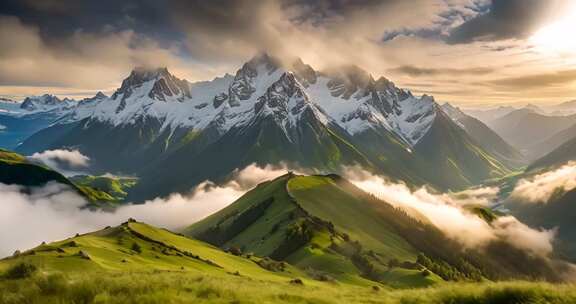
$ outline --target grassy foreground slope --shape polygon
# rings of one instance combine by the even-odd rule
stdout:
[[[314,280],[297,269],[285,264],[281,269],[268,270],[271,262],[252,256],[235,256],[210,245],[141,223],[130,221],[117,227],[108,227],[99,231],[40,246],[0,261],[0,304],[135,303],[358,303],[551,303],[574,303],[576,299],[576,287],[569,285],[551,285],[544,283],[507,282],[503,283],[444,283],[431,288],[398,290],[377,284],[367,286]]]
[[[209,274],[170,272],[143,273],[134,272],[109,275],[82,275],[40,274],[31,278],[16,280],[0,280],[0,304],[37,304],[116,303],[120,304],[133,303],[238,303],[242,304],[291,303],[346,304],[361,303],[372,304],[376,303],[389,304],[446,304],[450,303],[483,304],[535,303],[558,304],[576,303],[576,288],[571,285],[554,285],[543,283],[512,282],[504,283],[479,283],[475,284],[453,283],[430,288],[401,290],[379,289],[326,283],[319,286],[300,285],[283,282],[253,280],[235,276],[216,276]]]
[[[42,244],[37,247],[24,252],[17,252],[11,257],[0,261],[0,272],[4,271],[23,262],[36,266],[46,273],[93,273],[97,275],[105,273],[147,272],[155,271],[182,272],[192,272],[219,275],[230,274],[274,281],[286,281],[293,277],[300,277],[302,273],[286,264],[281,271],[273,272],[259,266],[261,260],[255,257],[245,258],[226,253],[219,249],[203,242],[187,238],[159,228],[132,221],[129,221],[117,227],[108,227],[102,230],[47,244]]]

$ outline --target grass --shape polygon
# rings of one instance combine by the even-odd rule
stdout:
[[[269,182],[263,183],[231,205],[223,210],[191,226],[184,234],[202,239],[224,249],[234,247],[259,256],[268,256],[285,261],[316,279],[365,286],[380,285],[376,282],[393,283],[400,287],[415,286],[428,286],[443,281],[435,275],[424,277],[417,271],[388,269],[387,260],[394,258],[404,261],[415,261],[418,251],[403,239],[381,216],[378,210],[367,201],[362,199],[362,195],[339,185],[330,177],[316,176],[294,176],[286,175]],[[272,197],[272,203],[242,227],[238,225],[252,209]],[[286,236],[288,231],[296,227],[307,227],[308,239],[297,241]],[[216,235],[228,235],[224,240],[211,236]],[[286,255],[275,255],[274,252],[284,252]],[[222,233],[230,230],[234,233]]]
[[[288,183],[288,190],[301,206],[310,213],[325,220],[332,222],[339,230],[348,234],[352,240],[356,240],[371,249],[387,257],[408,260],[414,260],[417,252],[414,248],[400,237],[373,209],[368,207],[368,203],[360,199],[359,195],[355,195],[348,189],[341,189],[330,177],[320,176],[298,176],[291,179]]]
[[[285,191],[286,177],[281,177],[272,181],[260,184],[254,189],[248,192],[233,204],[199,222],[194,224],[184,231],[184,234],[196,238],[209,229],[217,226],[224,230],[230,227],[240,214],[251,208],[256,203],[260,203],[271,197],[274,199],[273,203],[267,208],[259,220],[251,222],[244,230],[232,231],[234,235],[231,235],[227,242],[220,247],[224,248],[228,248],[232,246],[242,247],[244,252],[251,252],[260,256],[266,256],[271,254],[279,245],[283,240],[284,223],[278,231],[273,232],[276,223],[284,222],[296,208]]]
[[[432,286],[443,282],[442,278],[437,275],[433,273],[429,272],[425,275],[423,271],[419,270],[406,269],[400,268],[393,268],[382,275],[380,278],[383,281],[388,285],[397,288],[416,288]]]
[[[145,224],[132,221],[117,227],[108,227],[99,231],[48,244],[44,244],[15,256],[0,261],[0,273],[13,273],[21,264],[32,265],[47,274],[64,272],[68,274],[87,273],[92,273],[96,274],[106,272],[114,273],[155,271],[166,272],[180,272],[222,275],[234,274],[248,278],[256,278],[269,281],[284,281],[296,278],[301,278],[309,284],[317,284],[308,279],[305,273],[289,265],[281,272],[270,271],[258,265],[259,257],[234,256],[206,243],[175,234],[166,230],[153,227]]]
[[[25,163],[27,159],[23,156],[14,152],[10,151],[0,148],[0,160],[8,162],[17,163]]]
[[[42,186],[50,182],[56,182],[70,187],[75,190],[78,194],[83,196],[91,202],[96,203],[105,204],[117,201],[118,199],[107,193],[99,190],[88,185],[77,185],[59,173],[43,165],[30,162],[23,156],[17,153],[6,150],[0,148],[0,183],[11,185],[18,185],[26,187],[33,187]]]
[[[79,188],[94,202],[98,202],[119,203],[124,201],[128,195],[127,191],[131,188],[135,186],[137,182],[137,178],[115,178],[103,176],[94,176],[83,175],[71,177],[71,181]]]
[[[73,186],[72,183],[60,174],[46,167],[29,162],[24,156],[4,149],[0,149],[0,183],[11,185],[32,186],[41,186],[49,182],[56,182]]]
[[[566,304],[576,302],[576,288],[571,285],[553,285],[542,283],[512,282],[503,283],[455,284],[444,284],[433,288],[398,290],[369,287],[358,287],[333,283],[324,283],[316,286],[291,284],[288,280],[277,282],[246,278],[232,275],[220,275],[167,271],[143,272],[102,273],[66,275],[60,274],[39,274],[31,278],[16,280],[0,280],[0,303],[4,304],[99,303],[319,303],[361,303],[408,304],[412,303],[437,304],[461,303],[466,304],[507,304],[534,303]]]

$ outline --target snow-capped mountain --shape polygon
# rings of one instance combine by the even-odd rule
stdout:
[[[0,99],[0,147],[9,149],[13,149],[24,140],[35,133],[49,126],[71,110],[76,104],[68,100],[64,103],[52,96],[47,95],[45,96],[27,98],[23,103],[8,99]]]
[[[28,112],[63,112],[71,109],[75,107],[76,103],[74,100],[66,98],[62,100],[57,97],[53,95],[45,94],[46,95],[38,96],[28,97],[20,104],[20,108]]]
[[[254,58],[243,66],[234,77],[227,75],[209,82],[189,83],[170,74],[167,69],[136,69],[123,82],[121,87],[110,97],[100,94],[91,99],[82,101],[70,114],[66,122],[77,121],[87,118],[111,124],[115,126],[133,124],[143,118],[154,118],[161,122],[161,129],[191,128],[197,130],[202,130],[212,124],[216,124],[220,132],[224,133],[232,128],[248,124],[264,106],[265,112],[274,109],[270,114],[285,115],[278,123],[287,128],[293,123],[298,108],[306,105],[326,124],[330,123],[338,125],[352,135],[370,128],[385,128],[396,134],[410,145],[415,145],[426,132],[435,118],[434,101],[430,96],[415,97],[408,91],[399,89],[391,82],[383,78],[376,80],[358,68],[350,73],[344,69],[329,75],[317,72],[298,61],[287,67],[276,59],[264,54]],[[281,98],[290,93],[289,89],[295,89],[303,101],[292,104]]]
[[[20,103],[11,99],[5,98],[0,97],[0,115],[3,114],[9,114],[18,112],[20,108]]]
[[[110,98],[100,93],[89,99],[82,100],[64,114],[57,124],[32,136],[20,148],[20,152],[27,153],[60,147],[77,147],[101,164],[101,170],[136,173],[166,182],[166,190],[188,190],[174,185],[179,179],[188,186],[208,178],[218,178],[250,162],[269,163],[288,162],[314,169],[334,171],[341,165],[359,164],[396,177],[421,182],[436,178],[435,184],[444,188],[459,187],[485,176],[458,171],[467,166],[458,166],[460,156],[430,153],[430,149],[441,151],[444,140],[437,137],[419,145],[430,134],[442,134],[445,127],[460,129],[442,111],[431,96],[415,96],[383,77],[376,79],[358,67],[340,67],[321,72],[298,60],[285,61],[261,53],[243,65],[234,76],[228,74],[210,81],[191,83],[173,76],[166,68],[139,68],[134,70]],[[493,167],[495,162],[470,147],[466,133],[455,131],[452,138],[465,144],[459,154],[468,156],[465,162],[479,162],[480,166]],[[454,162],[416,166],[434,155],[434,162],[443,157],[450,158]],[[459,177],[446,178],[429,170],[428,165],[439,168]],[[492,168],[484,172],[501,172]],[[146,177],[141,184],[146,185]]]

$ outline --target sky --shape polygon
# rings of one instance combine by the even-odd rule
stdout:
[[[439,102],[449,102],[465,107],[532,104],[547,105],[576,99],[576,40],[572,37],[576,24],[576,0],[233,0],[98,0],[2,0],[0,6],[0,95],[21,100],[26,96],[48,93],[64,97],[80,98],[94,95],[98,91],[112,93],[135,66],[165,66],[178,77],[193,81],[208,80],[226,73],[233,73],[256,53],[263,51],[282,57],[299,57],[320,71],[335,65],[353,64],[365,69],[377,77],[384,76],[415,93],[433,95]]]

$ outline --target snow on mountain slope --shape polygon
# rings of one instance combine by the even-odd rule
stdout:
[[[162,123],[162,130],[182,128],[201,130],[214,125],[222,135],[233,127],[246,126],[257,114],[257,108],[264,97],[270,99],[264,104],[271,113],[278,113],[271,104],[279,101],[274,96],[287,89],[286,84],[277,83],[283,78],[297,87],[299,101],[283,101],[290,104],[287,119],[277,121],[285,128],[293,119],[294,106],[306,104],[324,124],[334,123],[353,135],[371,128],[384,128],[396,134],[410,145],[414,145],[424,136],[434,120],[435,114],[435,101],[426,95],[420,98],[414,96],[408,91],[399,89],[391,82],[383,78],[375,80],[367,73],[357,68],[353,70],[344,68],[328,73],[320,73],[298,60],[288,66],[265,54],[260,54],[242,66],[234,76],[229,75],[209,81],[190,83],[172,76],[167,69],[135,69],[112,96],[108,97],[100,93],[95,97],[81,101],[59,122],[66,123],[87,119],[96,120],[114,125],[134,124],[142,119],[156,119]],[[34,99],[27,99],[31,109],[48,109],[56,104],[63,104],[67,101],[57,102],[54,96],[44,95],[39,103]]]
[[[435,116],[433,99],[429,97],[416,98],[406,91],[401,91],[403,95],[396,94],[397,88],[393,86],[380,89],[376,88],[377,81],[370,77],[364,88],[358,88],[348,97],[341,87],[334,84],[334,79],[321,75],[316,83],[310,86],[307,91],[311,99],[323,109],[334,122],[353,135],[374,127],[383,127],[396,133],[408,143],[412,145],[416,144],[429,128]]]
[[[20,103],[10,99],[0,97],[0,115],[3,114],[10,115],[14,114],[19,113],[23,110],[20,109]]]
[[[41,96],[35,96],[26,98],[20,105],[21,109],[29,113],[49,112],[60,113],[64,114],[67,111],[75,107],[77,103],[73,100],[66,98],[62,100],[57,97],[53,95],[46,94]]]

